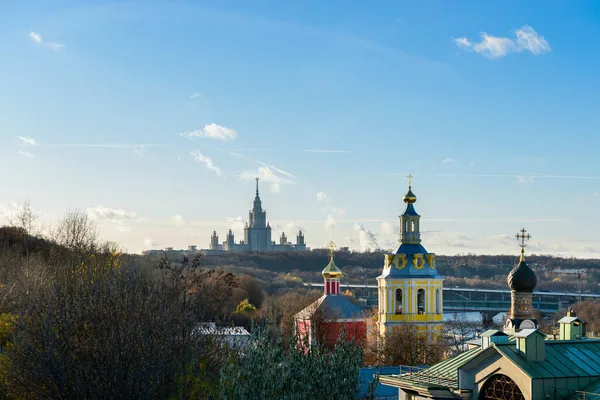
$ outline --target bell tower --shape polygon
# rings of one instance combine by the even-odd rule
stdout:
[[[414,208],[417,198],[412,191],[412,175],[408,175],[408,192],[403,196],[403,201],[406,205],[403,213],[400,217],[400,234],[398,247],[389,254],[384,254],[384,264],[382,274],[377,278],[378,284],[378,326],[380,335],[384,336],[396,327],[408,324],[415,326],[418,331],[433,337],[442,335],[443,304],[443,278],[438,273],[436,267],[436,255],[428,252],[421,244],[420,223],[420,216]]]

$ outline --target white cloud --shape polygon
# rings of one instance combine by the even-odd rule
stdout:
[[[37,143],[34,138],[19,136],[17,138],[19,142],[19,145],[26,146],[36,146],[37,144]]]
[[[120,209],[116,209],[100,206],[88,207],[87,212],[90,218],[97,220],[110,220],[115,221],[134,220],[138,219],[138,218],[135,212],[131,212]]]
[[[199,92],[194,92],[189,94],[189,99],[192,100],[200,100],[206,104],[209,104],[209,100]]]
[[[380,246],[377,241],[375,235],[371,231],[367,229],[362,225],[357,223],[354,226],[356,233],[357,231],[358,239],[361,251],[374,250],[380,249]]]
[[[181,214],[176,214],[170,219],[177,225],[184,225],[189,223],[189,221],[184,218]]]
[[[515,32],[517,38],[516,42],[519,49],[519,51],[525,50],[530,52],[535,55],[542,54],[551,51],[550,45],[543,36],[538,35],[536,31],[532,27],[528,25],[524,25],[523,27]]]
[[[36,43],[47,47],[54,51],[58,51],[62,50],[65,46],[66,45],[54,42],[47,42],[43,40],[40,34],[33,31],[30,31],[28,35],[31,40]]]
[[[143,243],[146,248],[156,249],[159,245],[160,244],[152,240],[152,238],[146,238]]]
[[[481,32],[481,42],[472,42],[465,37],[454,39],[454,43],[459,47],[467,51],[475,52],[491,59],[499,58],[507,55],[512,52],[517,52],[528,51],[535,55],[546,53],[551,51],[551,47],[544,37],[539,35],[530,25],[526,25],[515,31],[516,40],[506,37],[497,37]]]
[[[446,164],[455,163],[456,161],[455,159],[451,158],[447,158],[441,161],[443,162],[441,163]]]
[[[332,232],[336,225],[336,221],[335,220],[331,214],[329,214],[326,219],[325,222],[324,227],[327,232]]]
[[[218,176],[222,176],[222,172],[221,172],[220,168],[215,165],[211,158],[203,155],[198,151],[192,151],[194,152],[190,152],[190,153],[195,160],[196,161],[203,164],[209,169],[215,172]]]
[[[324,203],[328,203],[332,200],[327,196],[327,194],[321,191],[316,194],[316,198],[317,202]]]
[[[535,182],[535,178],[532,176],[517,176],[517,183],[522,184],[530,183],[534,183]]]
[[[281,190],[281,184],[289,184],[294,182],[277,174],[281,170],[273,169],[269,166],[262,166],[264,167],[259,167],[257,171],[247,171],[243,172],[239,175],[239,179],[245,181],[254,181],[258,177],[262,181],[270,183],[270,187],[272,192],[276,193]]]
[[[381,223],[381,231],[383,234],[392,235],[392,234],[397,235],[399,234],[399,227],[389,222],[385,221]]]
[[[148,152],[144,146],[139,146],[141,147],[138,147],[133,150],[134,154],[138,156],[142,156]]]
[[[182,136],[190,138],[195,137],[202,137],[220,140],[226,141],[233,140],[237,137],[237,132],[231,129],[213,123],[205,125],[202,130],[196,130],[179,134]]]
[[[348,154],[353,152],[349,150],[329,149],[310,149],[306,150],[302,150],[302,152],[322,153],[339,153]]]
[[[234,235],[239,237],[243,236],[244,230],[246,224],[244,220],[241,216],[237,216],[239,217],[228,217],[226,220],[228,224],[228,228],[231,229],[234,234]]]
[[[23,156],[29,158],[35,158],[35,157],[31,152],[20,150],[18,150],[18,153]]]
[[[30,39],[37,43],[42,43],[42,41],[41,37],[38,33],[31,31],[30,31],[29,35]]]

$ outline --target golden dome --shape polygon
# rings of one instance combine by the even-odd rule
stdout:
[[[411,186],[409,186],[409,188],[408,192],[404,195],[403,200],[404,202],[408,204],[412,204],[416,202],[417,198],[411,190]]]

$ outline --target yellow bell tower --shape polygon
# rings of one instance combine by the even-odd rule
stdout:
[[[410,324],[416,327],[419,332],[427,333],[430,337],[441,335],[442,331],[443,307],[443,277],[439,276],[436,267],[436,255],[428,252],[421,244],[420,229],[420,215],[415,211],[414,204],[417,199],[411,190],[413,175],[408,175],[409,183],[409,188],[403,200],[406,205],[405,211],[400,217],[400,231],[399,246],[390,254],[385,254],[383,272],[377,279],[378,283],[378,323],[379,333],[383,335],[392,331],[394,327]]]

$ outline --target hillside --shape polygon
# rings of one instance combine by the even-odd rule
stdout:
[[[203,267],[221,267],[233,272],[244,273],[258,278],[269,284],[278,279],[288,279],[292,276],[300,279],[304,282],[321,282],[320,272],[328,262],[328,252],[324,250],[315,250],[310,252],[290,253],[230,253],[198,257],[197,265]],[[506,277],[517,261],[517,257],[513,255],[469,255],[438,256],[437,268],[440,274],[446,278],[445,286],[473,286],[495,288],[506,288]],[[535,270],[538,277],[538,289],[566,291],[581,289],[585,291],[598,292],[597,282],[600,277],[600,259],[570,259],[539,255],[531,255],[527,259],[530,266]],[[336,263],[344,272],[344,283],[366,283],[375,284],[375,278],[380,274],[383,263],[383,252],[337,252]],[[579,276],[556,275],[555,269],[585,269],[587,272]],[[181,260],[171,259],[176,262]]]

